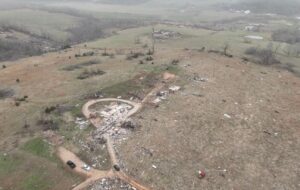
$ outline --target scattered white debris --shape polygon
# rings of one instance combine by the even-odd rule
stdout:
[[[261,36],[247,35],[249,36],[245,36],[245,38],[247,38],[257,40],[261,40],[265,39]]]
[[[84,164],[82,168],[83,169],[86,171],[90,171],[91,169],[91,167],[86,164]]]
[[[154,31],[153,36],[156,39],[164,40],[172,38],[179,38],[183,35],[178,32],[166,30],[160,30],[158,31]]]
[[[193,80],[202,82],[206,82],[209,80],[207,78],[201,77],[196,74],[194,74]]]
[[[134,187],[133,187],[129,184],[118,178],[104,178],[102,179],[97,181],[91,185],[86,189],[93,190],[110,190],[114,189],[127,190],[138,190]]]
[[[249,10],[244,11],[245,14],[250,14],[252,12]]]
[[[161,98],[157,97],[156,99],[152,101],[154,104],[157,104],[161,102],[163,100]]]
[[[229,115],[227,114],[224,114],[224,118],[225,117],[229,119],[233,118]]]
[[[160,91],[158,92],[157,92],[156,96],[161,97],[166,97],[168,95],[168,91]]]
[[[156,93],[156,97],[157,95],[156,99],[153,100],[152,103],[157,104],[161,102],[162,100],[166,100],[168,95],[169,95],[170,92],[174,92],[179,90],[181,88],[177,86],[172,86],[174,87],[171,87],[170,86],[169,91],[160,91]]]
[[[76,123],[81,130],[82,130],[87,128],[89,124],[90,123],[82,118],[78,118],[78,116],[75,121],[75,125]]]
[[[124,103],[111,103],[111,104],[104,107],[105,108],[96,112],[100,115],[101,119],[102,117],[101,125],[94,133],[100,136],[105,132],[110,134],[112,135],[118,133],[120,128],[119,127],[115,127],[113,126],[118,126],[126,120],[126,117],[130,111],[133,107],[131,105]]]
[[[180,90],[182,88],[179,86],[172,86],[168,89],[172,92],[175,92]]]
[[[152,168],[157,169],[157,166],[156,165],[152,165]]]
[[[256,26],[248,25],[250,26],[246,26],[245,29],[247,31],[254,31],[255,27]]]

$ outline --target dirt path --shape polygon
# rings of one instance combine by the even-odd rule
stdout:
[[[142,101],[142,104],[145,104],[151,96],[153,96],[160,90],[164,87],[164,84],[157,84],[159,85],[155,85],[157,86],[151,90],[144,98]]]
[[[73,171],[77,173],[87,177],[89,178],[93,176],[97,176],[102,177],[100,176],[104,177],[108,175],[108,172],[96,170],[92,168],[91,169],[90,171],[87,171],[81,168],[85,163],[81,160],[74,154],[68,150],[62,147],[59,147],[57,151],[58,151],[57,153],[62,161],[65,163],[70,160],[76,164],[76,168],[73,169]]]
[[[113,98],[104,98],[106,99],[102,99],[92,100],[88,101],[83,107],[82,110],[83,115],[88,119],[91,119],[90,116],[92,112],[89,109],[89,107],[95,104],[102,102],[119,102],[128,104],[132,106],[133,107],[127,115],[126,118],[128,118],[137,112],[142,106],[142,104],[126,100]],[[97,127],[96,125],[95,127]]]

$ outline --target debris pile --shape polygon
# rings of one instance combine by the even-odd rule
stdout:
[[[96,138],[100,138],[104,133],[108,133],[108,134],[112,135],[120,130],[119,126],[125,121],[128,114],[133,107],[130,105],[123,103],[113,103],[104,107],[104,109],[97,112],[100,116],[102,118],[101,125],[95,132],[96,136]]]
[[[135,129],[138,127],[139,127],[139,125],[131,119],[127,119],[126,121],[122,123],[121,128],[134,130]]]
[[[168,95],[171,93],[174,93],[180,90],[182,88],[179,86],[170,86],[168,90],[169,91],[160,91],[156,93],[156,97],[152,102],[152,103],[157,104],[164,100],[166,100]]]
[[[89,121],[85,120],[82,118],[77,117],[75,121],[75,124],[77,124],[78,128],[82,130],[87,128],[89,125]]]
[[[180,90],[182,88],[179,86],[171,86],[170,88],[169,86],[169,91],[173,93]]]
[[[200,82],[206,82],[209,80],[207,78],[201,77],[197,74],[195,73],[192,79],[192,80]]]
[[[105,144],[103,144],[103,142],[99,141],[102,139],[90,139],[87,141],[78,140],[78,144],[80,145],[80,154],[84,157],[89,160],[88,163],[94,168],[102,169],[103,168],[108,165],[109,161],[106,154],[105,153],[107,152],[107,148]],[[87,165],[85,165],[81,167],[87,171],[91,170],[89,169],[91,168]]]
[[[88,188],[90,190],[136,190],[136,188],[132,187],[130,184],[126,183],[118,178],[108,179],[110,178],[103,178]]]
[[[172,38],[174,39],[179,38],[183,35],[178,32],[176,32],[168,30],[157,30],[159,31],[154,31],[153,35],[155,39],[164,40]]]
[[[168,93],[169,95],[168,91],[159,91],[158,93],[157,91],[156,97],[157,98],[153,100],[152,103],[157,104],[161,102],[162,100],[166,100],[167,98]]]

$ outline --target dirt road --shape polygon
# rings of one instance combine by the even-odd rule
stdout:
[[[142,106],[142,104],[126,100],[113,98],[105,98],[107,99],[103,99],[91,100],[89,101],[83,106],[82,111],[83,115],[87,118],[90,119],[90,115],[91,113],[89,109],[89,107],[95,104],[102,102],[119,102],[128,104],[132,106],[133,107],[129,112],[126,117],[127,118],[128,118],[137,112]]]
[[[80,190],[86,187],[97,180],[102,178],[111,177],[115,176],[115,175],[112,170],[104,171],[98,170],[91,168],[90,171],[87,171],[82,168],[85,164],[83,161],[74,154],[68,150],[62,147],[59,147],[57,151],[57,153],[61,160],[65,163],[70,160],[77,166],[72,170],[75,172],[83,176],[87,177],[87,180],[75,187],[73,190]]]

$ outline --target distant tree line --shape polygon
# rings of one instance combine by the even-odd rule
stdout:
[[[300,6],[300,1],[294,0],[284,0],[286,1],[280,0],[243,0],[233,5],[234,8],[242,10],[251,10],[252,12],[259,13],[271,13],[285,15],[295,15],[299,14]]]
[[[281,29],[274,32],[273,31],[272,37],[274,41],[282,42],[292,44],[300,43],[300,30],[296,29]]]

